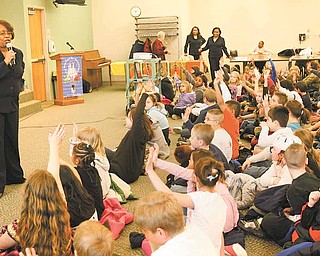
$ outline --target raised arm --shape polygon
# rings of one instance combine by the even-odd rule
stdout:
[[[173,194],[176,198],[177,199],[179,204],[183,207],[188,207],[193,209],[194,207],[193,201],[191,200],[190,196],[183,194],[175,193],[170,190],[163,182],[155,172],[153,168],[154,149],[155,148],[151,147],[149,153],[148,162],[147,160],[146,168],[146,172],[151,182],[157,191],[161,191]]]
[[[276,69],[274,63],[270,57],[269,61],[272,69],[271,79],[274,81],[275,84],[277,79],[277,74]]]
[[[220,90],[219,85],[222,81],[220,76],[219,76],[214,79],[214,87],[216,94],[217,99],[217,103],[219,106],[222,112],[226,107],[226,105],[223,98]]]
[[[52,174],[56,181],[60,192],[64,197],[65,199],[65,195],[64,192],[60,178],[59,172],[60,170],[60,166],[59,157],[61,144],[66,132],[65,130],[65,126],[60,124],[59,124],[53,133],[49,133],[48,139],[49,141],[49,147],[50,149],[49,158],[47,170]]]

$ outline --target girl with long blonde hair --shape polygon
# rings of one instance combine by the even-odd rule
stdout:
[[[65,201],[58,189],[57,183],[52,175],[48,171],[42,170],[36,170],[31,175],[27,181],[24,191],[22,207],[17,234],[19,238],[20,244],[23,250],[29,247],[34,247],[39,255],[70,255],[71,249],[71,237],[70,218]]]
[[[38,255],[51,255],[55,256],[66,255],[70,255],[71,251],[71,237],[70,218],[65,200],[59,191],[55,178],[47,171],[43,170],[35,170],[27,180],[24,190],[22,208],[19,221],[9,225],[6,232],[0,236],[0,249],[8,249],[19,243],[23,251],[27,248],[35,248]]]

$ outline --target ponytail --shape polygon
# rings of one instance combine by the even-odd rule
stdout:
[[[300,118],[300,123],[303,124],[307,124],[309,121],[310,115],[310,111],[308,109],[304,108],[302,108]]]
[[[223,163],[217,161],[212,157],[206,157],[199,159],[195,164],[195,174],[202,186],[213,187],[215,186],[220,179],[224,179],[224,174]]]

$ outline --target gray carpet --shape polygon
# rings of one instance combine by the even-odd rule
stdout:
[[[68,156],[69,148],[68,139],[72,134],[72,122],[77,123],[80,129],[87,126],[94,126],[100,130],[104,142],[107,147],[112,148],[116,147],[126,132],[124,125],[125,121],[125,104],[126,104],[124,84],[114,84],[114,86],[105,85],[92,93],[84,95],[85,103],[83,104],[67,106],[53,106],[46,108],[41,112],[33,115],[20,121],[20,153],[22,166],[27,177],[34,169],[45,169],[47,164],[49,151],[47,139],[48,133],[53,130],[58,123],[62,123],[67,125],[67,135],[62,147],[61,154],[65,160],[69,160]],[[6,187],[4,196],[0,200],[0,225],[6,224],[19,217],[19,212],[22,195],[22,191],[23,185],[12,185]],[[248,255],[253,255],[266,256],[273,255],[282,249],[271,241],[267,241],[250,236],[246,239]],[[115,255],[144,255],[141,250],[131,250],[129,242],[129,233],[133,231],[139,231],[138,227],[133,223],[126,226],[122,233],[120,238],[116,241]],[[140,198],[154,190],[148,178],[149,177],[141,176],[138,181],[131,185],[132,189],[136,196]],[[179,135],[173,134],[171,136],[172,143],[171,150],[173,150]],[[134,209],[135,200],[124,205],[130,212]],[[181,125],[181,120],[169,120],[171,127]],[[167,174],[162,171],[158,171],[160,177],[164,179]],[[168,161],[175,161],[171,155]]]

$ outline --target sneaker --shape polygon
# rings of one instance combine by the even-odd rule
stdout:
[[[177,115],[173,114],[171,117],[173,120],[177,120],[181,118]]]
[[[182,128],[183,127],[179,126],[177,127],[173,127],[173,132],[177,134],[181,134]]]
[[[264,231],[260,228],[260,224],[262,219],[261,217],[261,220],[256,220],[248,221],[240,220],[238,225],[241,229],[245,231],[246,234],[250,234],[256,236],[260,238],[266,238],[268,237]]]

